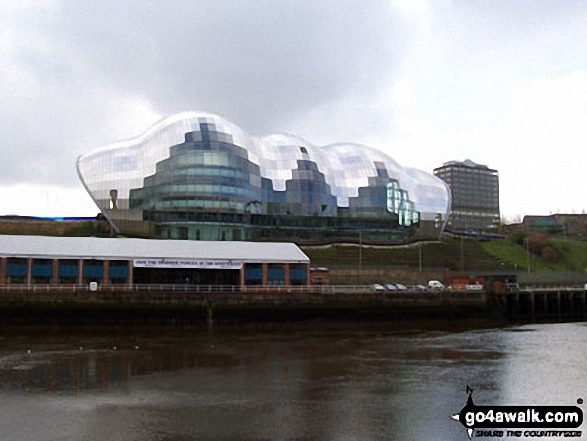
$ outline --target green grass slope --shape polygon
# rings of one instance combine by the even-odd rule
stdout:
[[[526,247],[506,239],[483,242],[482,246],[487,253],[499,260],[506,262],[510,265],[516,266],[520,269],[528,268],[528,256],[530,261],[530,269],[533,271],[582,271],[587,270],[587,242],[569,239],[553,239],[545,239],[540,248],[534,249],[529,253]]]

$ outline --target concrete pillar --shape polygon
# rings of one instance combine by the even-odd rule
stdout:
[[[26,283],[27,285],[31,285],[32,283],[32,273],[33,259],[31,258],[27,258],[26,261]]]
[[[133,267],[134,269],[133,261],[131,260],[128,261],[127,278],[127,284],[130,286],[134,285],[133,284]]]
[[[245,264],[243,263],[240,269],[239,274],[239,282],[241,287],[245,285]]]
[[[81,285],[82,283],[83,285],[83,268],[84,266],[83,259],[79,259],[78,262],[78,277],[77,284]]]
[[[51,284],[53,284],[55,285],[59,283],[58,276],[59,272],[58,274],[59,263],[58,259],[53,259],[52,262],[52,273]]]
[[[263,286],[267,286],[268,282],[268,264],[266,263],[262,263],[262,284]]]
[[[6,271],[7,259],[5,258],[0,258],[0,284],[6,284]]]
[[[109,284],[110,279],[109,278],[109,262],[108,260],[104,260],[103,263],[103,267],[102,284],[107,285],[105,284]]]
[[[291,285],[290,276],[290,264],[288,263],[286,263],[282,266],[284,266],[284,284],[285,286],[289,286]]]

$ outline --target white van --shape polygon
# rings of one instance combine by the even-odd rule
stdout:
[[[428,289],[435,291],[443,291],[445,290],[445,286],[439,281],[435,280],[432,280],[428,282]]]

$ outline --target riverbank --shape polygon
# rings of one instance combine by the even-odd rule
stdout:
[[[290,321],[320,318],[357,320],[458,319],[496,315],[489,305],[485,292],[383,292],[369,291],[365,286],[362,290],[302,290],[272,289],[242,292],[136,291],[125,290],[99,291],[32,291],[4,292],[0,298],[0,323],[45,323],[68,324],[93,323],[115,324],[122,323],[157,323],[164,324],[224,321]]]
[[[215,286],[205,290],[190,290],[181,286],[126,286],[122,287],[102,286],[95,292],[86,287],[74,285],[67,290],[63,287],[40,290],[36,289],[6,290],[0,291],[0,324],[82,324],[115,326],[120,324],[143,325],[156,324],[169,325],[210,324],[218,322],[261,322],[294,321],[317,319],[362,321],[451,320],[483,319],[524,322],[543,321],[585,320],[587,316],[587,293],[583,288],[571,287],[523,289],[500,294],[483,291],[375,291],[366,286],[290,287],[242,287],[233,291],[217,291]]]

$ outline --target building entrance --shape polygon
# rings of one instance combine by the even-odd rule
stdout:
[[[134,268],[133,279],[133,283],[138,284],[165,284],[200,285],[240,285],[240,270],[210,269],[174,268]]]

